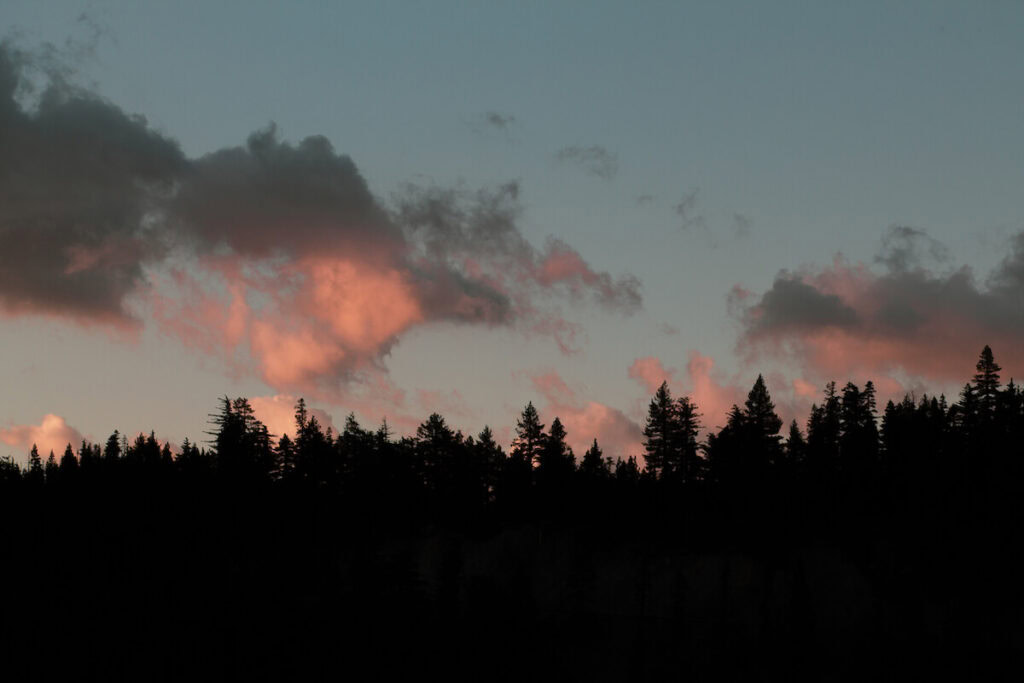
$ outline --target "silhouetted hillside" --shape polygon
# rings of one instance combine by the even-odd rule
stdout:
[[[413,438],[394,439],[387,429],[365,430],[350,416],[340,434],[326,433],[299,400],[294,435],[275,438],[255,417],[246,399],[224,400],[211,422],[209,449],[185,442],[176,456],[152,434],[129,442],[116,432],[103,444],[83,443],[47,460],[34,449],[25,469],[6,459],[0,466],[0,504],[4,517],[2,654],[8,681],[50,678],[121,680],[293,680],[441,675],[456,679],[619,680],[800,678],[830,680],[919,678],[938,672],[978,679],[1016,662],[1024,647],[1024,395],[1012,381],[1005,386],[988,346],[956,404],[930,395],[887,404],[878,418],[873,385],[829,385],[803,430],[794,422],[786,436],[761,377],[722,428],[701,444],[699,407],[662,386],[651,400],[646,428],[646,463],[605,459],[597,442],[577,458],[558,419],[545,429],[531,403],[518,418],[514,446],[505,454],[488,428],[473,438],[451,430],[440,415],[430,415]]]

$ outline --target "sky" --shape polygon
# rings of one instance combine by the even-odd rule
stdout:
[[[517,413],[532,399],[546,423],[558,414],[578,452],[595,438],[615,457],[639,452],[646,403],[661,380],[697,402],[710,429],[763,372],[782,417],[802,422],[827,381],[874,381],[882,398],[959,391],[984,344],[991,344],[1005,377],[1024,376],[1024,9],[1020,2],[366,3],[177,2],[0,2],[0,298],[0,452],[22,459],[33,441],[58,451],[66,441],[153,430],[164,440],[201,439],[220,396],[247,396],[274,433],[287,431],[295,397],[304,396],[326,423],[340,426],[350,410],[369,428],[383,419],[405,435],[434,410],[469,435],[490,424],[507,445]]]

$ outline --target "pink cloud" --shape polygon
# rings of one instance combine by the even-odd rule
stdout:
[[[661,360],[652,356],[636,358],[628,370],[628,376],[632,379],[636,380],[643,386],[647,393],[652,394],[658,389],[663,382],[668,382],[670,390],[675,391],[679,389],[676,377],[677,370],[673,368],[669,369],[665,368]]]
[[[605,404],[583,399],[554,371],[531,377],[535,388],[546,400],[541,412],[548,425],[556,415],[566,428],[568,442],[579,458],[591,446],[593,439],[597,439],[606,456],[624,458],[629,455],[637,455],[643,452],[641,427],[621,411]]]
[[[66,423],[64,418],[54,414],[46,414],[38,425],[19,425],[0,429],[0,442],[18,450],[14,455],[22,462],[26,461],[32,445],[36,445],[41,456],[46,459],[51,449],[59,459],[69,442],[76,451],[83,438],[81,432]]]

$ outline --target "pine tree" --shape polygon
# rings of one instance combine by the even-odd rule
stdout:
[[[701,428],[700,415],[695,404],[688,397],[684,396],[677,399],[675,403],[675,424],[674,447],[671,452],[676,459],[672,469],[678,471],[680,481],[684,483],[697,480],[703,477],[704,461],[699,455],[700,446],[698,436]]]
[[[123,454],[121,447],[121,434],[115,429],[106,442],[103,455],[105,461],[109,463],[118,460]]]
[[[591,479],[606,478],[610,473],[607,467],[607,463],[604,458],[603,453],[595,437],[591,446],[585,453],[580,464],[579,470],[581,474]]]
[[[92,446],[87,441],[83,439],[78,452],[78,464],[83,473],[92,470],[96,463]]]
[[[70,443],[68,443],[59,463],[61,474],[65,479],[73,475],[78,468],[78,462]]]
[[[474,446],[475,450],[483,468],[483,474],[484,484],[487,490],[489,498],[495,494],[505,455],[501,447],[495,440],[493,432],[490,427],[486,425],[479,434]]]
[[[566,441],[567,432],[559,418],[555,417],[552,422],[538,457],[537,477],[540,482],[549,488],[561,489],[568,486],[575,468],[575,457]]]
[[[657,477],[662,475],[667,468],[671,469],[671,465],[675,458],[672,452],[676,446],[678,424],[676,412],[676,405],[672,399],[667,382],[663,382],[657,390],[649,405],[647,421],[644,429],[646,469]]]
[[[419,465],[418,469],[423,473],[424,482],[436,490],[446,489],[449,481],[453,478],[451,457],[456,443],[455,435],[442,416],[435,411],[417,428],[415,441]]]
[[[540,423],[538,414],[531,400],[523,410],[516,426],[516,436],[511,450],[512,457],[532,468],[539,458],[545,445],[544,425]]]
[[[795,419],[791,422],[788,436],[785,447],[786,462],[791,466],[797,466],[803,462],[806,452],[807,444],[800,429]]]
[[[635,486],[640,478],[640,472],[635,456],[629,456],[624,460],[620,458],[616,462],[614,474],[616,481],[623,485],[628,487]]]
[[[59,467],[54,453],[51,449],[45,465],[45,475],[47,483],[52,483],[57,479],[59,471]]]
[[[28,480],[37,485],[43,483],[45,476],[44,466],[36,444],[33,444],[30,452],[27,476]]]
[[[295,456],[293,443],[286,432],[278,439],[277,450],[277,461],[279,465],[277,475],[279,478],[286,479],[290,478],[294,472],[295,464],[294,460]]]
[[[991,348],[987,344],[981,352],[976,367],[976,373],[973,378],[974,384],[974,393],[977,400],[977,410],[983,421],[991,421],[995,414],[999,399],[1000,375],[1001,367],[995,362]]]
[[[744,446],[749,450],[748,464],[752,471],[764,471],[768,465],[778,462],[781,452],[779,432],[783,423],[775,411],[775,407],[762,376],[758,376],[748,395],[745,405],[743,419]]]

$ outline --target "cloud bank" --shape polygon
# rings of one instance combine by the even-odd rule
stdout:
[[[6,43],[0,45],[0,240],[0,311],[7,315],[50,315],[84,324],[131,330],[141,326],[146,313],[191,346],[255,368],[270,386],[281,392],[303,391],[330,397],[353,383],[370,383],[385,370],[384,358],[409,329],[440,322],[508,328],[553,337],[564,351],[574,350],[577,328],[560,314],[558,302],[588,302],[625,315],[641,307],[640,282],[630,275],[616,277],[591,267],[575,249],[554,238],[538,249],[523,236],[518,223],[522,210],[517,183],[480,190],[410,186],[387,203],[373,194],[353,161],[320,135],[292,144],[281,139],[273,125],[248,136],[245,143],[196,158],[185,157],[176,141],[94,93],[54,76],[45,81],[33,105],[21,95],[33,84],[28,75],[39,59]]]
[[[875,260],[885,268],[877,273],[864,264],[851,264],[839,257],[829,266],[779,272],[770,288],[758,296],[737,287],[732,294],[731,308],[741,325],[740,350],[752,356],[764,355],[794,358],[821,376],[840,377],[877,373],[904,372],[917,377],[942,380],[961,380],[984,344],[990,344],[1007,373],[1024,369],[1024,232],[1011,239],[1004,260],[980,281],[968,266],[937,272],[931,264],[949,262],[946,248],[918,229],[895,227],[890,229]]]

